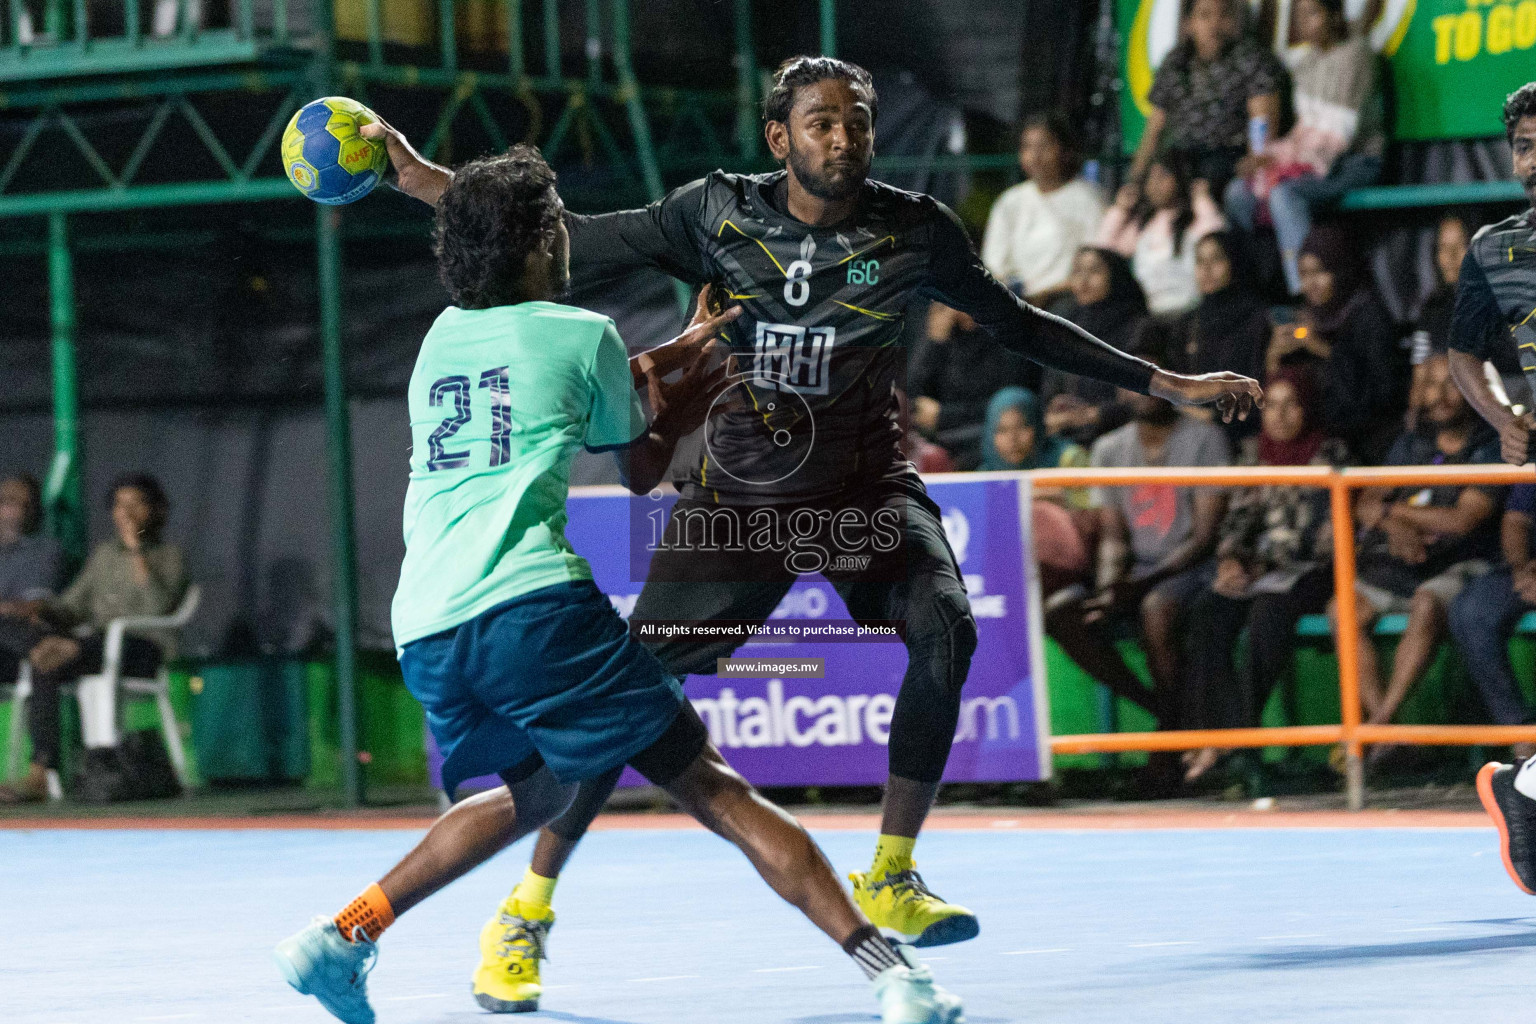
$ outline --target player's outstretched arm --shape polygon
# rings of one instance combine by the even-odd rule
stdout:
[[[399,131],[381,118],[376,124],[366,125],[358,131],[362,136],[376,141],[382,139],[395,175],[393,186],[405,194],[434,206],[453,177],[453,172],[422,157]]]
[[[1078,375],[1094,378],[1128,390],[1155,395],[1177,405],[1216,404],[1225,422],[1245,418],[1254,407],[1262,407],[1263,393],[1258,382],[1234,373],[1223,372],[1193,376],[1170,373],[1117,349],[1069,321],[1021,301],[989,274],[976,254],[957,215],[936,201],[932,222],[930,275],[922,292],[970,315],[1003,346],[1039,363]]]

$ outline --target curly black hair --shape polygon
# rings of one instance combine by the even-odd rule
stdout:
[[[556,189],[556,175],[536,147],[519,144],[501,155],[479,159],[459,167],[435,208],[434,247],[440,278],[455,305],[465,309],[482,309],[520,302],[519,285],[527,257],[549,242],[557,228],[562,208]]]
[[[106,494],[106,506],[110,512],[114,504],[118,492],[124,489],[132,489],[138,491],[150,509],[151,516],[145,531],[151,541],[159,541],[169,514],[170,504],[168,496],[158,479],[146,473],[131,472],[120,475],[112,483]]]
[[[1536,80],[1523,86],[1508,96],[1503,108],[1503,120],[1506,130],[1507,140],[1512,142],[1515,131],[1521,120],[1527,117],[1536,116]]]
[[[869,103],[872,124],[878,112],[878,100],[869,72],[854,63],[823,56],[797,56],[784,61],[774,74],[773,84],[763,98],[762,107],[764,121],[788,122],[796,90],[801,87],[828,80],[844,80]]]

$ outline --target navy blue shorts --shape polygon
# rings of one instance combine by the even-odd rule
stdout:
[[[514,769],[539,756],[561,782],[577,782],[607,773],[652,745],[669,729],[686,702],[680,684],[631,633],[606,596],[589,580],[546,587],[512,599],[452,629],[406,644],[400,658],[405,684],[426,709],[428,724],[443,756],[443,788],[451,795],[465,779]]]

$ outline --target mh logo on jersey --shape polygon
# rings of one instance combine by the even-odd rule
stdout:
[[[802,393],[824,395],[828,393],[829,364],[835,338],[835,328],[762,323],[757,324],[752,381],[760,386],[777,390],[792,390]]]

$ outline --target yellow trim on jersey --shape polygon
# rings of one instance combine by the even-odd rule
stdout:
[[[727,292],[728,299],[733,300],[746,300],[761,297],[766,293],[746,293],[742,294]]]
[[[788,273],[768,248],[761,240],[747,233],[727,218],[722,224],[717,234],[717,238],[722,234],[725,227],[729,226],[738,232],[742,237],[750,239],[759,245],[782,274],[788,279]]]
[[[895,244],[895,239],[894,235],[887,235],[864,249],[851,254],[833,266],[840,266],[879,247],[887,242]]]
[[[888,313],[867,309],[833,299],[833,302],[850,310],[864,314],[881,321],[887,322],[901,320],[904,314]]]

